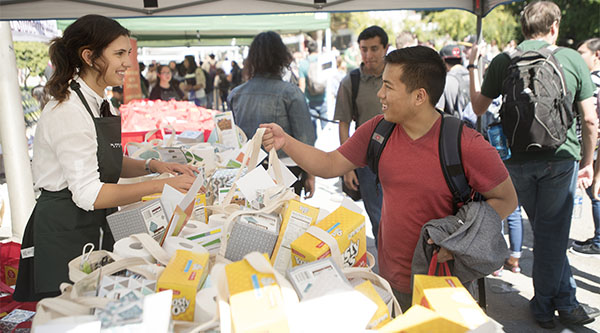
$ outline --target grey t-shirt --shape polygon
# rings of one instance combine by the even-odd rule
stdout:
[[[378,90],[382,87],[382,75],[377,76],[366,74],[362,71],[363,64],[361,66],[361,72],[359,88],[356,100],[358,116],[357,127],[361,125],[375,116],[382,113],[381,108],[381,104],[377,95]],[[352,91],[350,73],[342,79],[337,96],[335,109],[334,120],[337,120],[349,123],[352,121]]]

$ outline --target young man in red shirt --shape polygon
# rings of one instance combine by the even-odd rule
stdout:
[[[361,126],[337,151],[325,152],[299,142],[283,132],[276,124],[264,124],[260,126],[267,128],[263,141],[265,149],[282,149],[304,169],[310,173],[325,178],[337,177],[353,169],[367,165],[367,149],[373,130],[382,118],[397,124],[391,134],[379,162],[379,176],[383,192],[383,204],[379,233],[378,254],[380,274],[389,281],[404,311],[411,305],[411,293],[410,286],[412,257],[423,225],[430,220],[453,215],[452,195],[446,183],[441,167],[438,150],[441,116],[434,107],[444,90],[446,71],[443,61],[435,51],[427,47],[417,46],[393,51],[385,57],[386,65],[383,74],[383,85],[378,93],[382,106],[383,115],[376,116]],[[517,197],[508,173],[495,149],[477,132],[465,127],[462,132],[461,149],[465,174],[472,188],[482,194],[503,220],[517,207]],[[453,255],[443,248],[439,255],[439,262],[450,260]]]

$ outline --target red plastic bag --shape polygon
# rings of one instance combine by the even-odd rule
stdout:
[[[0,281],[4,283],[9,286],[15,285],[16,283],[18,271],[21,245],[19,243],[11,242],[6,243],[0,243]]]
[[[437,258],[438,260],[438,251],[434,251],[433,254],[431,261],[429,266],[428,275],[433,276],[451,276],[450,270],[447,262],[442,263],[438,263]]]

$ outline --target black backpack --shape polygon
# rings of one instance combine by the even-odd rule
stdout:
[[[445,113],[440,112],[442,116],[441,125],[438,147],[441,166],[448,187],[453,197],[453,202],[454,212],[457,213],[460,203],[467,203],[475,198],[469,185],[465,175],[462,163],[461,150],[461,138],[464,122],[459,119]],[[367,151],[367,159],[369,167],[376,175],[376,181],[379,185],[378,166],[381,155],[396,124],[385,120],[381,119],[374,130],[369,143]]]
[[[573,122],[573,117],[571,97],[567,89],[562,68],[556,59],[554,55],[560,48],[553,46],[546,46],[538,50],[524,51],[518,49],[506,54],[511,58],[502,87],[503,102],[500,112],[501,122],[511,150],[516,152],[554,150],[565,142],[568,130]]]
[[[352,93],[351,97],[352,99],[352,113],[351,118],[355,123],[355,128],[357,128],[358,118],[358,112],[356,102],[360,81],[360,70],[357,68],[350,72],[351,87]],[[346,186],[342,176],[341,178],[340,176],[342,185],[342,191],[355,201],[361,200],[362,198],[360,190],[354,190]]]

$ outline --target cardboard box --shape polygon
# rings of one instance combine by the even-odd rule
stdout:
[[[489,319],[466,289],[462,287],[456,288],[448,288],[424,289],[424,297],[429,305],[429,308],[433,310],[441,316],[454,323],[462,327],[466,330],[473,330],[489,322]]]
[[[291,243],[303,234],[307,228],[315,223],[319,213],[319,209],[295,200],[290,200],[286,205],[283,215],[281,226],[278,239],[271,257],[271,263],[276,270],[283,274],[291,267]]]
[[[429,308],[427,301],[424,297],[424,290],[428,289],[443,288],[463,288],[462,284],[457,277],[449,276],[433,276],[418,274],[414,275],[413,288],[413,294],[412,303],[413,305],[418,304]]]
[[[366,328],[369,329],[377,329],[390,322],[391,318],[386,304],[379,295],[370,281],[367,280],[362,283],[356,286],[355,289],[359,291],[366,296],[378,306],[377,310]]]
[[[209,253],[201,254],[183,250],[177,250],[158,280],[157,285],[157,291],[167,290],[168,289],[173,290],[173,296],[171,312],[172,319],[176,320],[193,321],[194,317],[195,301],[197,292],[201,287],[208,273],[208,267]]]
[[[343,261],[345,267],[367,267],[366,248],[365,219],[363,215],[352,211],[344,207],[340,207],[322,220],[315,226],[328,232],[337,242],[342,255]],[[292,258],[292,266],[296,266],[308,262],[314,261],[331,256],[331,252],[329,248],[325,243],[308,233],[304,233],[291,244]]]
[[[341,271],[339,267],[335,264],[331,258],[326,258],[317,261],[308,263],[291,268],[287,271],[288,280],[290,281],[299,297],[302,300],[309,298],[309,294],[314,288],[325,289],[331,291],[350,287],[350,283]],[[320,279],[319,282],[323,283],[324,280],[328,285],[326,286],[315,286],[319,277],[324,275],[328,275],[328,279]]]
[[[255,215],[242,215],[235,221],[228,240],[225,254],[225,258],[232,261],[242,260],[245,255],[251,252],[265,253],[269,256],[271,256],[279,234],[279,217],[274,215],[259,214]]]
[[[403,314],[397,317],[379,329],[378,332],[387,332],[426,333],[433,332],[456,333],[466,332],[467,330],[443,317],[431,310],[419,305],[414,305]]]
[[[375,284],[372,284],[372,285],[378,294],[384,302],[384,303],[389,304],[392,300],[392,294],[385,289]],[[354,278],[349,280],[352,287],[355,287],[361,284],[365,281],[367,281],[366,279],[358,278]]]
[[[192,219],[206,223],[208,223],[208,218],[206,208],[206,194],[202,193],[198,193],[195,198],[193,213],[192,215]],[[163,193],[156,193],[142,197],[141,201],[144,202],[160,198]]]
[[[276,282],[273,274],[266,274],[257,272],[246,260],[241,260],[225,266],[225,271],[230,297],[229,302],[231,310],[231,318],[235,332],[285,332],[289,331],[287,319],[285,313],[283,300],[280,289]],[[267,260],[268,256],[264,255]]]
[[[170,216],[167,216],[163,205],[160,199],[156,199],[144,202],[140,202],[130,205],[124,207],[119,211],[107,216],[107,221],[115,240],[116,241],[134,234],[141,233],[149,233],[156,241],[160,240],[164,233],[169,222]]]

